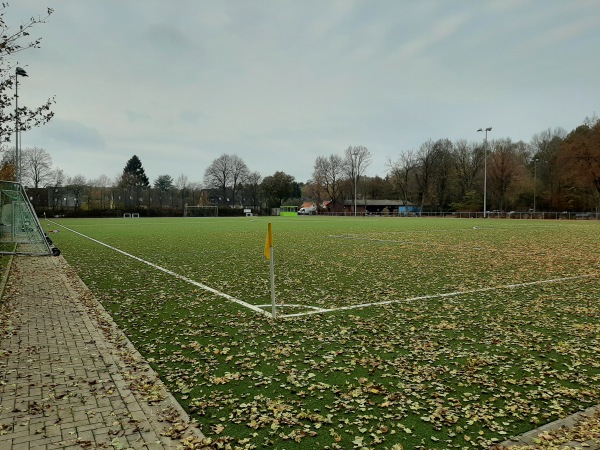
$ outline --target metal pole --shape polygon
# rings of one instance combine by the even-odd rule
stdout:
[[[15,76],[15,162],[14,160],[15,167],[15,180],[20,183],[20,178],[19,165],[20,167],[19,158],[19,148],[18,144],[19,132],[19,123],[18,100],[18,71],[16,71]]]
[[[272,316],[274,319],[277,318],[276,300],[275,285],[274,262],[274,258],[273,247],[271,246],[269,250],[270,254],[270,282],[271,292],[272,312]]]
[[[357,214],[357,178],[358,180],[357,174],[357,163],[358,151],[355,151],[351,153],[352,157],[352,164],[354,179],[354,215],[356,218]]]
[[[534,160],[534,190],[533,207],[533,211],[534,215],[536,211],[536,194],[537,168],[537,164],[538,160],[536,157]]]
[[[484,200],[483,217],[486,218],[487,216],[487,132],[492,130],[492,127],[488,127],[484,129],[482,128],[477,130],[478,132],[485,131],[484,150]]]
[[[15,72],[15,121],[16,119],[15,128],[15,161],[16,181],[21,183],[21,163],[20,140],[19,136],[20,130],[20,125],[18,105],[18,77],[23,76],[27,77],[28,75],[24,69],[20,67],[16,67]]]
[[[356,176],[356,172],[354,172],[354,217],[356,217],[356,185],[358,182],[358,180]]]
[[[486,218],[487,214],[487,128],[485,132],[484,149],[484,206],[483,215],[484,219]]]

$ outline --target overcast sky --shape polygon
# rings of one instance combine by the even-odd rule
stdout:
[[[4,19],[15,28],[32,16],[44,15],[47,5],[55,11],[46,23],[32,29],[32,37],[42,36],[42,48],[21,53],[12,61],[30,74],[19,82],[20,104],[35,106],[55,95],[55,117],[49,125],[22,134],[22,148],[37,146],[49,151],[55,165],[71,176],[81,174],[88,179],[119,176],[131,155],[138,155],[152,183],[159,175],[187,175],[190,181],[201,182],[206,167],[222,153],[238,154],[252,170],[267,176],[281,169],[303,183],[311,177],[316,157],[343,153],[348,146],[366,145],[374,159],[366,174],[385,176],[387,159],[396,160],[403,151],[416,149],[428,139],[483,140],[479,127],[494,127],[488,137],[529,141],[535,133],[558,126],[570,131],[598,111],[600,91],[600,0],[335,0],[64,0],[58,1],[20,0],[11,2]]]

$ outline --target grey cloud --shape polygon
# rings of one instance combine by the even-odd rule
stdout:
[[[106,148],[106,143],[104,138],[99,131],[80,122],[67,120],[56,119],[49,124],[40,129],[40,133],[46,138],[56,142],[79,148],[99,150]]]

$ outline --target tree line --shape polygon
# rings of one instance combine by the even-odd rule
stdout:
[[[293,176],[280,171],[263,178],[260,173],[250,170],[242,158],[234,154],[222,154],[206,167],[202,181],[192,182],[184,175],[174,178],[169,174],[160,175],[151,184],[137,155],[128,160],[120,176],[113,180],[105,176],[87,182],[83,176],[67,177],[58,169],[52,169],[50,155],[42,149],[31,148],[23,150],[23,177],[26,184],[32,187],[70,188],[71,196],[63,196],[63,207],[75,209],[147,208],[169,210],[180,209],[187,205],[213,205],[235,209],[249,208],[266,211],[284,204],[300,204],[306,200],[320,205],[328,201],[340,210],[352,200],[400,199],[405,204],[416,205],[423,211],[481,211],[486,195],[488,210],[511,211],[600,211],[600,120],[593,116],[569,133],[560,128],[548,129],[535,135],[529,143],[514,142],[507,138],[482,140],[478,142],[439,140],[427,140],[418,149],[402,152],[394,159],[388,158],[386,174],[366,177],[365,172],[372,160],[371,152],[365,146],[349,146],[343,153],[316,157],[311,179],[304,183],[296,181]],[[12,161],[8,150],[4,156],[0,169],[4,179],[10,179]],[[54,206],[62,206],[59,200]]]
[[[401,152],[395,159],[388,158],[387,171],[383,176],[361,177],[360,162],[354,170],[352,156],[358,154],[355,147],[349,147],[344,155],[334,154],[316,159],[312,179],[305,188],[305,192],[319,201],[326,199],[339,204],[357,195],[361,199],[400,199],[406,204],[417,205],[422,211],[482,211],[485,197],[487,210],[508,211],[512,210],[525,211],[600,211],[600,121],[597,117],[585,118],[584,123],[568,133],[560,128],[548,129],[535,135],[529,143],[515,142],[508,138],[482,140],[478,142],[460,140],[453,142],[447,139],[427,140],[418,149]],[[362,152],[368,165],[371,156],[365,148]]]
[[[481,211],[485,203],[488,210],[600,211],[600,120],[594,115],[569,133],[560,128],[548,129],[535,135],[529,143],[513,141],[509,138],[487,139],[471,142],[464,140],[452,142],[447,139],[427,140],[417,149],[402,151],[387,160],[386,173],[373,176],[364,175],[371,162],[371,152],[365,146],[350,146],[342,152],[316,158],[311,179],[305,183],[297,182],[293,176],[280,171],[265,177],[249,168],[237,154],[223,154],[209,164],[201,181],[191,181],[184,175],[174,178],[167,174],[160,175],[151,185],[138,156],[134,155],[127,163],[121,174],[112,180],[105,175],[89,180],[82,175],[69,176],[53,166],[51,156],[43,148],[25,148],[17,161],[15,148],[0,147],[0,179],[9,180],[21,179],[30,188],[52,188],[51,206],[78,209],[102,209],[139,207],[164,209],[189,204],[215,204],[223,207],[265,209],[307,201],[332,204],[334,210],[353,200],[400,199],[406,204],[417,205],[422,211]],[[0,75],[0,142],[7,142],[19,133],[44,124],[53,118],[53,98],[34,108],[13,105],[18,98],[10,92],[15,90],[18,74],[25,72],[13,63],[12,56],[25,50],[39,48],[41,39],[30,37],[31,28],[45,22],[54,11],[48,7],[45,15],[25,22],[19,28],[11,28],[3,19],[8,4],[0,6]]]

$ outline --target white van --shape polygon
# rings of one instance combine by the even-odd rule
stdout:
[[[311,215],[316,214],[316,208],[314,207],[307,207],[309,208],[303,207],[298,210],[298,215]]]

